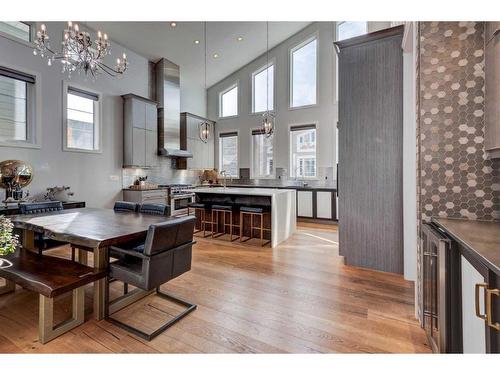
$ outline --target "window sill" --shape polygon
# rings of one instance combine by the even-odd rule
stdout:
[[[94,154],[101,154],[103,153],[102,150],[90,150],[74,148],[70,148],[64,147],[63,150],[63,152],[83,153]]]
[[[240,115],[236,115],[232,116],[228,116],[222,117],[218,117],[219,120],[223,120],[230,119],[238,118],[239,116]]]
[[[22,148],[41,149],[41,145],[37,143],[19,142],[0,142],[0,147]]]
[[[30,48],[34,48],[34,43],[14,36],[10,34],[3,32],[0,31],[0,36],[5,38],[22,45]]]
[[[306,109],[310,109],[314,108],[319,107],[319,104],[315,103],[317,104],[307,105],[306,105],[295,107],[289,106],[288,110],[292,111],[297,110]]]

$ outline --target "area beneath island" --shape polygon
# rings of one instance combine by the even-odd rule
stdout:
[[[248,202],[247,205],[264,206],[268,206],[271,212],[270,227],[270,236],[271,246],[275,247],[281,242],[290,237],[296,230],[296,191],[291,189],[275,189],[253,188],[235,188],[213,187],[211,188],[197,188],[195,192],[198,201],[220,203],[227,203]]]

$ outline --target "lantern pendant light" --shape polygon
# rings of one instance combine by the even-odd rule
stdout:
[[[199,138],[205,143],[207,143],[211,135],[211,124],[206,120],[205,120],[199,124]],[[204,24],[204,49],[205,47],[204,56],[204,76],[205,90],[207,90],[207,25],[205,21]]]
[[[269,110],[269,22],[266,22],[266,57],[267,61],[266,72],[266,111],[263,113],[262,118],[261,131],[267,136],[265,137],[269,137],[274,134],[275,122],[275,116],[274,112]]]

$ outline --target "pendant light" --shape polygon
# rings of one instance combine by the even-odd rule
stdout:
[[[274,133],[275,123],[275,116],[274,112],[269,110],[269,22],[266,22],[266,57],[267,61],[266,70],[266,111],[263,113],[262,118],[261,131],[267,136],[265,137],[269,137]]]
[[[206,119],[199,124],[199,138],[205,143],[207,143],[211,135],[211,125]],[[204,24],[204,49],[205,47],[204,56],[204,76],[205,92],[207,89],[207,25],[205,21]]]

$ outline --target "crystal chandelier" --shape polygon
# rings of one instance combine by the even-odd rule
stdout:
[[[102,71],[113,77],[123,74],[126,70],[128,66],[127,56],[124,52],[122,58],[117,58],[115,67],[111,67],[103,62],[105,56],[110,54],[111,48],[107,34],[98,31],[97,35],[97,39],[93,42],[88,32],[79,30],[79,25],[69,21],[67,27],[64,31],[64,35],[61,52],[56,52],[51,49],[49,36],[45,24],[41,24],[39,29],[36,34],[35,46],[33,52],[34,56],[39,54],[42,58],[47,58],[47,63],[50,67],[53,61],[58,60],[62,63],[62,72],[68,74],[69,78],[75,70],[79,73],[83,72],[86,76],[92,76],[93,78]]]
[[[210,131],[211,125],[206,119],[199,124],[199,138],[205,143],[207,143],[210,137]],[[205,87],[205,91],[207,88],[207,26],[205,21],[204,23],[204,49],[205,47],[204,57],[205,61],[204,62],[204,71]]]
[[[275,116],[274,112],[269,110],[269,22],[266,22],[266,32],[267,36],[266,43],[266,57],[267,61],[266,76],[266,111],[263,113],[262,118],[261,131],[267,136],[265,137],[269,137],[274,133],[275,123]]]

